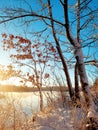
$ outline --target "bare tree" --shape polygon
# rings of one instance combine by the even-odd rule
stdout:
[[[63,9],[60,16],[63,16],[63,19],[60,20],[57,16],[55,18],[53,10],[55,8],[52,6],[52,2],[49,0],[47,0],[47,2],[42,1],[42,0],[37,1],[40,3],[40,8],[38,8],[38,11],[34,10],[33,9],[31,4],[29,3],[28,2],[29,8],[31,10],[28,11],[25,9],[20,8],[16,9],[12,8],[6,9],[3,10],[3,14],[6,14],[1,16],[1,18],[3,18],[0,23],[5,23],[10,22],[16,19],[29,18],[24,20],[26,21],[24,23],[30,24],[31,22],[38,21],[42,22],[45,26],[46,27],[41,30],[39,28],[39,32],[35,32],[38,33],[39,33],[42,38],[42,32],[44,32],[44,37],[49,36],[47,37],[52,39],[53,40],[48,39],[56,48],[60,58],[65,74],[67,81],[67,83],[69,90],[70,97],[73,99],[74,93],[72,86],[71,80],[69,75],[67,63],[68,64],[65,59],[66,59],[64,52],[63,54],[62,43],[68,52],[69,48],[70,49],[74,51],[74,60],[76,60],[76,67],[77,65],[78,69],[76,69],[76,76],[77,76],[77,71],[79,74],[83,92],[88,108],[89,108],[88,111],[93,112],[93,110],[95,110],[93,101],[90,93],[88,79],[85,67],[85,64],[83,50],[82,48],[85,47],[91,46],[96,41],[98,36],[97,37],[96,32],[93,36],[94,30],[92,30],[92,33],[88,33],[86,38],[85,38],[81,36],[81,32],[89,27],[90,23],[95,27],[93,21],[97,18],[93,16],[98,12],[98,10],[97,9],[93,10],[88,6],[91,1],[92,3],[92,0],[86,0],[88,1],[81,0],[83,1],[78,0],[77,3],[72,4],[74,9],[75,7],[77,8],[75,12],[73,8],[73,12],[77,14],[74,15],[75,19],[74,20],[70,22],[69,17],[69,12],[71,9],[69,5],[68,0],[59,0],[58,2],[61,8],[63,8]],[[74,33],[73,32],[71,24],[74,25],[74,29],[76,24],[77,24],[77,26]],[[85,17],[84,21],[81,20]],[[75,37],[75,31],[77,35]],[[52,36],[50,36],[50,33],[52,33]],[[79,80],[76,77],[77,81]],[[77,87],[78,89],[78,85],[77,83]],[[31,33],[34,34],[34,32]],[[73,55],[73,54],[69,53],[72,55]],[[90,31],[89,29],[88,32]],[[64,36],[66,35],[67,37]],[[85,14],[84,12],[85,10]]]

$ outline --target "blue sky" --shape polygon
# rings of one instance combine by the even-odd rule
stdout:
[[[12,21],[14,22],[9,22],[6,24],[1,24],[0,27],[0,34],[3,33],[19,35],[25,37],[25,36],[30,39],[35,40],[32,37],[32,35],[28,34],[28,32],[32,32],[42,30],[45,26],[41,21],[37,22],[32,22],[29,26],[27,25],[28,26],[23,25],[24,19],[20,20],[19,19],[17,20]],[[23,8],[29,11],[31,11],[31,6],[32,8],[35,12],[40,9],[40,5],[37,0],[24,0],[26,1],[22,0],[0,0],[0,8],[7,8],[11,7],[11,8],[13,7],[17,9],[17,7],[19,8]],[[61,6],[59,2],[59,0],[51,0],[53,8],[53,14],[54,18],[58,19],[56,20],[64,21],[63,16],[65,15],[62,12],[63,8]],[[9,58],[8,59],[10,52],[11,51],[5,52],[3,51],[1,45],[0,47],[0,64],[9,64],[7,63],[11,62]],[[98,54],[97,49],[98,51],[98,46],[94,47],[93,49],[91,48],[88,49],[87,47],[83,49],[84,53],[87,54],[88,54],[88,50],[90,53],[91,58],[92,56],[91,60],[93,57],[93,52],[96,51],[95,58],[98,58]],[[93,3],[90,5],[92,9],[98,8],[97,3],[98,1],[97,0],[93,0]],[[68,13],[70,14],[70,20],[73,21],[74,17],[73,12]],[[69,0],[70,4],[71,6],[77,2],[75,0],[71,0],[71,1]],[[87,30],[85,31],[83,31],[82,34],[84,38],[87,36]],[[74,36],[76,33],[76,31],[74,29],[75,24],[73,24],[72,29]],[[62,40],[66,40],[65,36],[63,36],[59,38]],[[66,57],[70,57],[69,54],[65,54]],[[27,20],[29,20],[32,18],[28,17]],[[25,2],[27,1],[30,5],[30,6]],[[50,35],[50,40],[51,42],[52,38]],[[87,69],[89,70],[91,66],[87,66],[89,67]],[[46,32],[47,35],[50,32]],[[96,68],[92,68],[93,71]],[[71,69],[70,71],[72,73],[73,73]],[[98,33],[98,29],[97,32],[95,33]],[[61,47],[64,48],[64,47],[65,46]],[[45,1],[47,0],[43,0]],[[89,29],[91,29],[90,27]],[[25,31],[26,33],[24,33]],[[1,35],[0,38],[1,39]],[[97,24],[98,26],[98,23]],[[0,41],[2,42],[1,40]]]

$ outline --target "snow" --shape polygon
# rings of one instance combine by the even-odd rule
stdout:
[[[74,130],[73,123],[72,112],[71,107],[67,106],[65,107],[59,106],[59,104],[54,103],[54,105],[52,105],[46,108],[41,112],[38,113],[32,116],[32,117],[28,122],[27,124],[26,122],[22,128],[22,130]]]
[[[84,130],[88,129],[87,118],[87,112],[88,112],[85,108],[85,102],[82,102],[82,106],[81,107],[77,107],[73,106],[71,101],[67,101],[63,104],[60,100],[56,101],[55,101],[51,104],[45,108],[44,109],[44,110],[39,112],[32,115],[31,119],[30,119],[22,126],[21,130]]]

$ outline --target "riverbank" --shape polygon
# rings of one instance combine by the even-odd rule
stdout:
[[[46,108],[41,112],[37,113],[31,117],[31,119],[22,126],[21,130],[85,130],[84,128],[85,126],[86,117],[86,113],[83,108],[74,108],[71,101],[66,101],[64,105],[59,98],[59,100],[53,103]],[[82,127],[83,129],[81,129]]]
[[[98,122],[96,122],[95,126],[96,125],[97,126],[91,127],[90,125],[87,118],[87,111],[85,106],[86,106],[85,102],[82,102],[82,106],[80,108],[78,105],[78,107],[73,106],[71,101],[70,100],[66,100],[64,104],[63,104],[61,99],[58,99],[48,106],[42,111],[34,114],[35,115],[32,115],[31,119],[28,120],[21,128],[21,130],[98,130]],[[96,121],[98,120],[98,115],[95,115],[96,119]],[[97,102],[98,100],[98,99],[96,100]]]
[[[43,111],[39,111],[39,94],[37,93],[17,93],[13,92],[15,93],[1,93],[2,95],[0,101],[0,130],[43,130],[88,130],[86,129],[87,119],[86,115],[87,113],[86,106],[85,102],[82,102],[82,106],[81,107],[78,105],[76,106],[72,105],[72,103],[68,95],[65,96],[64,100],[63,102],[61,97],[60,99],[60,93],[58,93],[56,92],[49,96],[44,93],[43,92],[44,97],[43,97],[45,102]],[[92,95],[97,98],[95,98],[94,98],[96,105],[98,100],[98,98],[94,95]],[[51,103],[49,99],[49,98],[51,97]]]
[[[22,126],[21,130],[74,130],[73,127],[73,118],[71,118],[72,114],[71,105],[70,106],[68,102],[64,108],[60,102],[60,99],[59,102],[56,101],[50,105],[45,108],[44,109],[44,110],[40,112],[33,115],[32,115],[31,119]]]
[[[32,87],[22,86],[8,85],[0,85],[0,92],[38,92],[39,91],[38,87],[34,87],[30,86]],[[68,91],[68,87],[64,86],[49,86],[47,87],[43,87],[42,86],[41,91],[51,91],[49,92],[58,91],[56,92],[60,91],[58,92],[62,91],[60,92]]]

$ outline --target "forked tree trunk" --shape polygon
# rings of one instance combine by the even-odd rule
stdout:
[[[75,50],[75,56],[77,61],[78,69],[80,77],[81,85],[82,85],[82,89],[85,99],[88,110],[88,114],[87,115],[88,119],[93,119],[95,122],[96,120],[95,118],[94,120],[95,115],[96,111],[96,108],[93,100],[91,94],[88,81],[86,72],[85,67],[85,65],[83,59],[84,59],[82,49],[80,46],[81,45],[77,42],[77,45],[79,45],[77,48],[75,47],[74,46]],[[92,120],[91,122],[91,124],[93,124]]]
[[[88,81],[86,72],[85,68],[84,59],[83,61],[84,57],[83,54],[82,49],[79,43],[77,41],[77,47],[73,47],[75,48],[75,55],[77,63],[79,75],[80,75],[80,79],[82,87],[82,89],[86,102],[88,107],[95,105],[93,103],[93,102],[90,92]]]
[[[93,115],[89,115],[94,117],[93,111],[95,112],[95,108],[94,103],[92,99],[90,91],[87,77],[85,69],[84,58],[81,45],[80,44],[78,41],[78,39],[74,38],[70,30],[69,20],[68,15],[68,0],[64,0],[64,8],[65,22],[65,26],[67,37],[70,42],[71,45],[73,45],[75,52],[75,57],[77,62],[78,68],[79,73],[82,86],[82,91],[83,91],[87,106],[89,109],[88,111],[92,114],[93,114]]]

